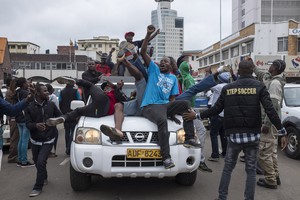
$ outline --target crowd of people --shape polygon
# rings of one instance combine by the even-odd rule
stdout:
[[[77,120],[80,116],[99,117],[114,115],[115,126],[111,127],[103,124],[100,128],[103,133],[110,137],[111,141],[121,140],[123,136],[122,125],[125,116],[143,116],[157,125],[159,142],[163,165],[166,170],[172,168],[176,165],[170,154],[168,124],[168,118],[182,125],[185,132],[185,140],[183,144],[186,148],[202,148],[201,158],[198,169],[205,172],[213,172],[205,163],[204,148],[207,132],[201,120],[205,118],[210,118],[211,155],[207,160],[218,163],[220,157],[224,158],[225,163],[219,187],[219,200],[223,200],[227,198],[231,174],[236,164],[240,152],[244,151],[247,177],[244,195],[245,199],[254,199],[256,177],[257,161],[262,169],[264,177],[258,180],[257,185],[275,190],[280,183],[277,156],[277,141],[280,136],[282,150],[286,145],[286,132],[280,121],[280,108],[285,80],[283,73],[285,69],[285,63],[281,60],[274,60],[267,74],[257,69],[249,56],[239,63],[238,73],[234,74],[230,66],[221,66],[214,72],[209,71],[204,79],[196,84],[191,74],[191,67],[188,61],[188,56],[181,56],[176,60],[167,56],[163,57],[159,63],[154,62],[151,57],[150,41],[160,33],[154,26],[148,25],[145,39],[133,42],[134,32],[124,33],[125,41],[121,42],[117,55],[117,64],[111,61],[112,53],[117,50],[113,47],[108,54],[103,53],[100,61],[91,60],[87,64],[88,68],[82,75],[82,79],[77,79],[70,77],[57,77],[57,82],[66,85],[58,97],[53,96],[53,89],[50,84],[37,83],[34,89],[30,82],[24,78],[10,79],[5,101],[0,98],[1,114],[8,115],[11,134],[11,142],[8,159],[8,163],[15,163],[22,168],[35,166],[37,170],[36,181],[29,195],[31,197],[40,195],[48,180],[48,175],[46,167],[47,160],[51,153],[55,155],[58,132],[56,125],[63,123],[65,132],[65,153],[70,156],[70,147]],[[104,78],[111,75],[124,76],[133,76],[135,80],[136,91],[134,97],[127,97],[122,90],[124,82],[120,81],[115,85]],[[212,93],[211,99],[212,103],[210,108],[201,113],[194,112],[195,95],[200,92]],[[86,102],[89,96],[92,100],[90,104],[71,111],[70,104],[72,100],[82,100]],[[27,159],[27,148],[30,139],[33,163]],[[101,80],[105,79],[100,88],[94,85]],[[222,152],[219,152],[218,136],[220,137]],[[84,90],[81,95],[78,90],[78,86]],[[182,116],[182,121],[176,118],[177,114]],[[257,75],[258,80],[252,77],[253,72]]]

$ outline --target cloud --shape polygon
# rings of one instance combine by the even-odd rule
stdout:
[[[141,39],[145,36],[146,28],[151,22],[151,11],[157,9],[157,3],[153,0],[70,0],[3,0],[1,1],[0,24],[0,37],[7,37],[9,41],[28,41],[41,46],[41,53],[46,49],[51,49],[51,53],[56,53],[56,49],[57,45],[69,45],[69,39],[87,39],[95,36],[106,35],[112,38],[118,38],[122,40],[125,32],[132,31],[136,33],[135,39]],[[213,0],[175,0],[171,5],[172,9],[177,10],[178,16],[183,17],[185,25],[184,40],[185,41],[184,50],[200,50],[218,41],[220,37],[219,22],[219,1]],[[231,34],[231,0],[222,0],[222,36],[223,38]]]

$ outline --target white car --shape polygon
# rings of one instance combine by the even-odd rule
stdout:
[[[103,124],[114,127],[114,117],[112,115],[101,118],[81,117],[75,129],[74,137],[71,146],[71,151],[70,158],[71,162],[70,169],[70,180],[72,188],[76,191],[88,189],[91,184],[91,175],[99,175],[105,178],[116,177],[129,177],[133,178],[140,177],[149,178],[154,177],[159,178],[170,177],[174,177],[177,182],[183,185],[193,185],[197,176],[197,169],[200,162],[200,157],[201,149],[187,148],[183,146],[184,136],[184,132],[182,126],[168,120],[168,127],[170,134],[169,145],[170,143],[170,153],[175,164],[175,168],[165,169],[162,163],[158,142],[157,126],[145,118],[134,116],[128,116],[124,118],[123,129],[124,136],[120,142],[112,141],[105,135],[101,133],[100,126]]]
[[[300,158],[300,84],[286,84],[284,88],[284,98],[282,108],[282,120],[283,124],[287,131],[288,143],[287,147],[285,150],[286,155],[291,158]]]
[[[10,144],[10,128],[8,124],[7,117],[6,115],[3,115],[3,120],[4,124],[1,124],[1,126],[3,133],[2,131],[3,146],[9,146]],[[5,98],[7,89],[5,88],[1,88],[1,92],[2,92],[4,98]]]

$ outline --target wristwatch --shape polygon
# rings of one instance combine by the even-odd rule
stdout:
[[[195,119],[201,120],[200,113],[196,113],[195,117],[197,118]]]

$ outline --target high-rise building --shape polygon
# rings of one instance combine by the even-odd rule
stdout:
[[[160,61],[163,56],[171,56],[176,59],[182,54],[184,46],[184,17],[177,17],[177,11],[171,9],[171,3],[175,0],[155,0],[158,4],[158,9],[151,12],[151,21],[154,26],[161,29],[160,34],[155,37],[151,42],[151,44],[154,48],[153,59],[156,61]]]
[[[265,22],[270,23],[287,21],[291,19],[296,21],[300,21],[300,0],[232,0],[232,31],[233,33],[237,32],[241,29],[246,27],[254,23],[258,23]]]

